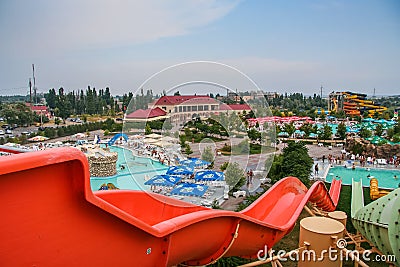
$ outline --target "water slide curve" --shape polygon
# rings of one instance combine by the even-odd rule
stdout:
[[[92,192],[90,186],[90,176],[86,157],[79,150],[72,148],[56,148],[49,150],[9,156],[0,159],[0,179],[3,190],[0,196],[3,214],[0,224],[1,238],[0,252],[1,264],[5,266],[57,266],[61,264],[71,266],[173,266],[181,263],[189,266],[204,265],[214,262],[221,257],[234,255],[255,258],[258,252],[266,245],[270,248],[293,229],[295,223],[305,204],[310,200],[323,210],[330,211],[335,209],[340,194],[341,182],[334,179],[328,192],[323,182],[316,182],[308,190],[297,178],[289,177],[281,180],[251,205],[241,212],[215,210],[190,204],[163,196],[141,191],[119,190]]]
[[[395,255],[396,260],[395,265],[400,267],[400,188],[396,189],[390,193],[364,206],[364,199],[362,181],[356,182],[353,179],[352,186],[352,199],[351,216],[354,227],[369,241],[373,244],[385,255]]]
[[[128,140],[128,136],[126,134],[122,133],[119,133],[115,135],[109,140],[108,145],[110,145],[110,146],[114,144],[118,139],[123,138],[124,138],[125,142],[126,141]]]

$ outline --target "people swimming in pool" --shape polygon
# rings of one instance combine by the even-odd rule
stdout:
[[[394,179],[398,179],[397,175],[394,175]]]
[[[352,170],[355,170],[355,164],[353,162],[352,166]]]

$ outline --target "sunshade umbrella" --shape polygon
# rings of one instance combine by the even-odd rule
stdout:
[[[146,185],[152,185],[161,186],[172,187],[178,183],[181,179],[180,177],[168,175],[156,175],[149,180],[144,183]]]
[[[166,174],[173,175],[184,175],[193,174],[194,170],[193,168],[186,166],[182,166],[182,165],[180,166],[172,166],[167,170]]]
[[[158,134],[153,133],[145,136],[147,138],[160,138],[163,136]]]
[[[82,133],[76,133],[78,134],[74,134],[73,137],[78,138],[85,138],[86,136],[86,134]]]
[[[277,135],[280,136],[288,136],[290,135],[286,132],[281,132]]]
[[[189,158],[189,159],[181,161],[179,163],[186,166],[195,167],[206,166],[211,164],[210,162],[206,161],[196,158]]]
[[[170,192],[170,193],[174,195],[196,196],[200,197],[204,195],[208,188],[208,186],[207,185],[188,183],[182,183],[178,185]]]
[[[200,171],[195,174],[195,180],[204,181],[220,181],[224,180],[224,174],[225,173],[211,170],[203,170],[205,171]]]
[[[40,136],[35,136],[33,137],[28,139],[28,141],[37,142],[39,142],[44,141],[49,139],[48,137]]]

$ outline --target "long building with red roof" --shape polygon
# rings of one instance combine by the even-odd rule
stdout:
[[[138,110],[125,116],[126,121],[137,121],[152,120],[170,118],[172,123],[176,123],[181,124],[190,120],[195,117],[208,117],[213,113],[217,113],[221,111],[232,112],[241,112],[245,111],[249,112],[252,108],[246,104],[237,104],[227,105],[207,95],[185,95],[181,96],[163,96],[148,105],[148,110]],[[165,112],[163,114],[159,111]]]

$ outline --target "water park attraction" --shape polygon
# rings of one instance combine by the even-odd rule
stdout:
[[[75,266],[89,265],[146,266],[173,266],[179,264],[190,266],[207,265],[227,256],[239,256],[258,260],[260,251],[266,247],[271,248],[292,230],[303,207],[313,215],[329,214],[335,210],[340,194],[341,180],[333,180],[328,192],[323,182],[315,182],[308,190],[296,177],[288,177],[279,181],[247,208],[240,212],[212,209],[195,205],[154,193],[135,190],[109,190],[92,192],[90,185],[90,176],[87,158],[81,151],[73,148],[56,148],[47,150],[3,157],[0,162],[0,177],[4,190],[0,197],[5,215],[0,223],[2,240],[0,251],[2,262],[5,266],[56,266],[60,264]],[[301,222],[301,228],[305,230],[300,235],[302,242],[299,247],[317,248],[323,238],[315,240],[306,232],[321,234],[332,244],[332,236],[341,237],[345,229],[332,219],[314,215]],[[361,216],[360,232],[370,222],[360,214],[363,209],[359,204],[355,209],[355,220]],[[383,243],[397,249],[399,245],[398,239],[392,234],[398,225],[394,223],[389,233],[390,243]],[[386,198],[391,207],[400,207],[398,198],[391,196],[392,193],[378,200]],[[305,262],[302,266],[322,266],[314,262]],[[389,206],[379,205],[376,210],[387,211]],[[337,261],[327,266],[341,266],[341,262]],[[377,238],[370,241],[376,244],[382,240]],[[308,202],[313,203],[312,209],[306,206]],[[261,264],[275,259],[271,259],[253,264]],[[380,250],[385,252],[393,250]]]
[[[364,199],[362,181],[357,182],[353,181],[352,188],[352,198],[351,215],[352,223],[359,233],[358,237],[353,235],[352,240],[360,251],[364,251],[361,246],[361,243],[366,242],[372,245],[371,251],[383,255],[394,255],[395,262],[393,262],[396,266],[400,266],[400,236],[399,238],[400,228],[399,224],[400,220],[400,188],[394,190],[386,195],[383,195],[378,199],[365,206],[364,205]]]
[[[359,116],[365,112],[368,112],[371,117],[376,113],[380,114],[387,109],[387,108],[371,100],[368,100],[366,94],[356,93],[347,91],[345,92],[333,92],[329,94],[329,101],[328,105],[329,111],[337,112],[342,110],[345,111],[346,115],[353,116]]]

